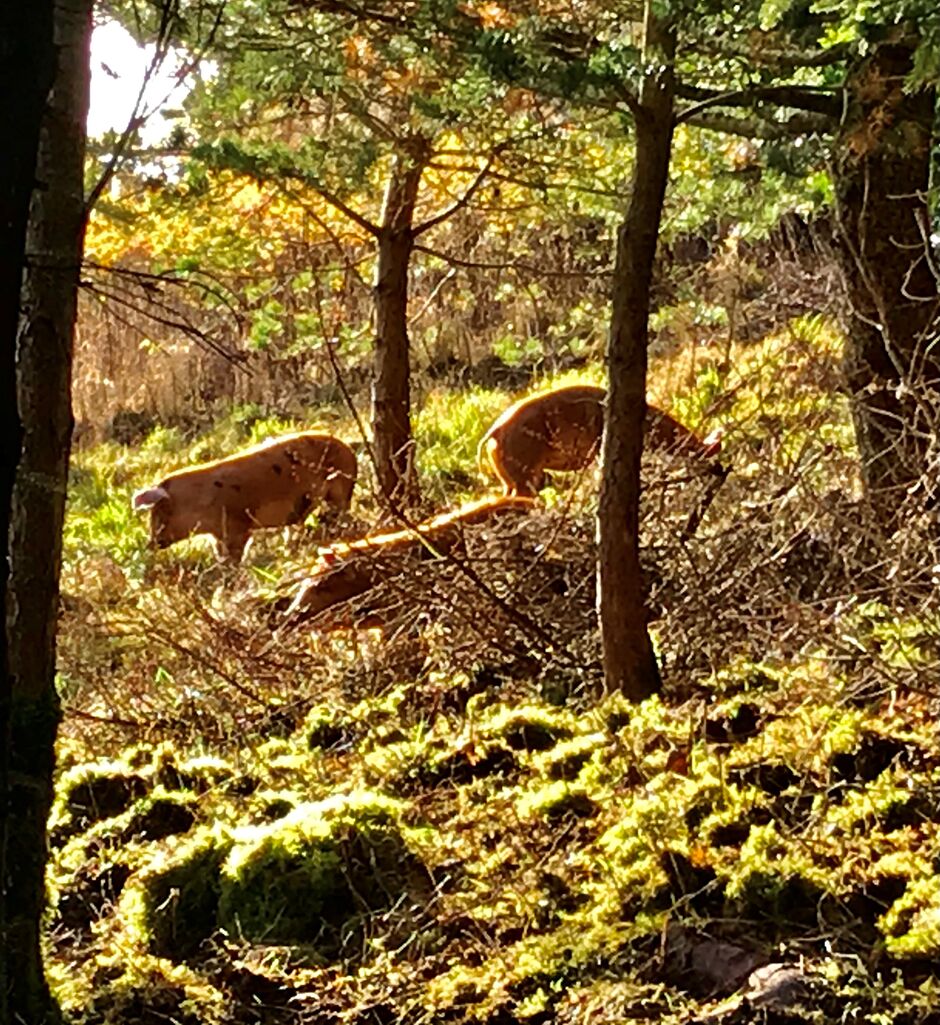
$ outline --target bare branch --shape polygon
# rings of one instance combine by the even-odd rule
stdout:
[[[228,309],[236,323],[240,321],[243,315],[236,307],[231,297],[233,293],[217,276],[201,268],[196,273],[188,272],[184,275],[172,270],[155,273],[128,268],[111,266],[85,259],[82,263],[82,268],[134,282],[147,295],[161,295],[164,286],[169,285],[185,288],[195,288],[203,297],[211,296]]]
[[[345,216],[374,237],[378,237],[381,231],[379,226],[351,207],[329,190],[318,184],[302,178],[312,188],[328,203]]]
[[[354,280],[367,289],[372,290],[359,272],[358,268],[368,257],[352,260],[347,257],[346,248],[331,226],[301,197],[282,184],[281,190],[291,201],[299,206],[321,229],[328,236],[329,242],[336,250],[342,263],[342,269],[353,276]]]
[[[641,108],[638,96],[624,83],[617,83],[615,90],[619,98],[621,99],[635,119],[641,116]]]
[[[844,44],[822,49],[801,50],[796,48],[776,47],[771,42],[773,33],[766,33],[760,45],[750,45],[745,49],[733,44],[740,38],[735,35],[731,44],[723,37],[711,37],[695,39],[694,47],[697,52],[725,60],[738,60],[748,67],[758,66],[784,73],[791,72],[797,68],[823,68],[839,64],[850,54],[850,48]]]
[[[449,219],[462,209],[467,206],[487,176],[497,155],[497,151],[490,155],[486,163],[460,199],[439,214],[416,226],[413,230],[413,236],[416,238],[441,223]]]
[[[296,6],[328,13],[347,14],[358,20],[370,21],[400,29],[409,26],[409,16],[405,15],[395,16],[370,7],[365,4],[358,4],[342,0],[293,0]]]
[[[475,261],[457,257],[421,244],[415,244],[415,250],[440,259],[451,266],[470,269],[493,270],[513,270],[530,274],[537,277],[576,278],[597,278],[609,276],[612,271],[611,267],[598,270],[584,270],[548,271],[543,268],[515,261]]]
[[[279,168],[279,174],[265,174],[259,169],[248,170],[244,168],[238,168],[239,172],[260,183],[278,185],[283,188],[282,179],[292,179],[312,189],[326,202],[373,237],[378,237],[381,227],[350,206],[335,193],[305,172],[295,167]]]
[[[170,308],[165,304],[161,304],[156,297],[161,293],[152,285],[144,288],[145,295],[141,299],[126,290],[106,287],[84,278],[79,284],[82,288],[122,307],[146,317],[155,323],[180,331],[198,344],[225,359],[237,368],[250,375],[251,371],[245,364],[245,354],[234,352],[220,343],[208,333],[189,322],[172,313],[166,313]],[[119,321],[127,323],[116,310],[111,314]]]
[[[87,217],[128,154],[127,149],[131,140],[139,129],[160,105],[145,114],[141,112],[144,95],[154,76],[167,58],[170,48],[170,32],[177,10],[176,0],[164,0],[161,9],[161,18],[154,47],[154,54],[146,70],[127,124],[113,149],[107,165],[91,189],[85,203],[85,216]],[[221,23],[225,3],[220,3],[215,13],[215,17],[204,44],[189,61],[182,66],[177,76],[178,80],[182,80],[199,64],[212,42]]]
[[[409,316],[408,321],[409,327],[416,323],[430,307],[434,301],[448,283],[453,280],[457,273],[457,268],[451,265],[447,272],[433,289],[419,310]]]
[[[363,102],[345,90],[341,89],[336,92],[342,100],[348,113],[378,136],[390,142],[399,142],[399,136],[390,126],[372,113]]]

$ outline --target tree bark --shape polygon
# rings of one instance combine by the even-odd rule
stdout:
[[[621,690],[630,700],[640,701],[661,690],[661,679],[649,634],[639,556],[640,470],[646,402],[648,324],[653,267],[669,169],[673,124],[674,79],[672,65],[675,47],[675,35],[657,22],[648,0],[645,19],[644,76],[636,118],[636,155],[631,194],[625,220],[618,234],[607,358],[609,382],[602,447],[602,472],[598,514],[598,608],[603,650],[605,691]]]
[[[892,521],[906,489],[922,477],[931,436],[936,433],[940,382],[940,350],[926,337],[938,311],[938,291],[929,256],[928,190],[932,131],[936,94],[931,88],[905,93],[904,81],[912,66],[917,37],[894,28],[891,35],[879,43],[849,72],[847,113],[836,146],[837,248],[846,290],[844,378],[852,399],[852,411],[865,491],[887,523]]]
[[[414,216],[419,186],[429,153],[426,141],[415,137],[395,159],[384,199],[382,221],[378,238],[378,255],[374,289],[376,325],[372,403],[372,424],[377,477],[383,493],[392,506],[413,504],[419,499],[410,412],[410,349],[407,320],[409,266],[415,242]]]
[[[0,390],[0,447],[0,540],[0,608],[5,608],[9,589],[8,543],[14,482],[20,456],[22,432],[17,405],[15,357],[25,250],[26,227],[34,184],[40,128],[55,65],[52,0],[36,0],[31,4],[9,3],[0,5],[0,117],[5,133],[5,153],[0,165]],[[20,865],[11,844],[19,830],[16,781],[17,762],[12,740],[20,725],[13,708],[14,694],[6,629],[0,630],[0,1024],[41,1021],[48,1007],[44,978],[37,960],[37,944],[30,943],[25,958],[19,947]],[[35,888],[33,879],[25,883]]]
[[[16,387],[23,438],[11,509],[9,589],[6,602],[9,669],[12,682],[9,746],[9,816],[2,821],[7,873],[16,882],[6,897],[6,934],[3,952],[7,982],[8,1012],[16,1022],[54,1022],[59,1014],[45,982],[40,947],[40,924],[45,903],[46,823],[53,796],[54,748],[60,707],[55,687],[55,634],[72,415],[70,394],[72,346],[85,219],[83,178],[93,0],[57,0],[55,8],[56,73],[42,126],[27,237],[28,264],[22,290],[20,327],[16,355]]]

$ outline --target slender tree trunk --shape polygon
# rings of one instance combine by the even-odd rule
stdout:
[[[392,504],[413,504],[418,498],[410,408],[410,360],[407,318],[409,265],[415,242],[413,221],[419,186],[428,156],[427,143],[422,139],[414,139],[404,152],[396,157],[386,191],[378,243],[378,256],[374,290],[375,296],[376,331],[372,404],[372,424],[377,475],[382,492]]]
[[[645,25],[644,64],[648,73],[644,76],[636,122],[636,157],[630,201],[618,238],[613,288],[613,303],[607,353],[609,382],[602,447],[602,474],[598,514],[598,600],[606,692],[621,690],[630,700],[642,700],[661,689],[661,679],[649,634],[639,558],[640,470],[646,402],[648,323],[653,266],[669,168],[673,123],[674,80],[672,66],[675,45],[674,34],[658,25],[648,0]]]
[[[927,336],[938,311],[938,289],[928,256],[929,219],[928,198],[932,130],[937,93],[931,88],[905,93],[904,82],[912,68],[917,37],[893,27],[890,37],[880,42],[849,72],[847,114],[837,142],[836,178],[838,251],[848,298],[844,374],[852,399],[852,411],[866,493],[890,523],[907,487],[922,478],[930,437],[936,433],[940,382],[940,350]]]
[[[23,429],[22,449],[13,495],[10,537],[10,577],[7,601],[7,628],[12,689],[10,744],[10,809],[13,819],[4,837],[8,867],[16,883],[7,898],[8,932],[3,954],[7,964],[10,1004],[14,1020],[32,1023],[52,1022],[59,1016],[45,981],[40,950],[40,923],[45,903],[46,823],[53,796],[54,747],[60,709],[55,687],[55,640],[62,533],[72,421],[70,392],[73,335],[85,218],[83,184],[92,0],[57,0],[55,9],[56,75],[42,127],[27,239],[28,264],[23,287],[16,373],[19,414]]]
[[[8,544],[14,483],[20,455],[22,432],[17,405],[15,357],[25,250],[26,227],[35,177],[40,128],[55,65],[52,0],[36,0],[31,4],[7,3],[0,6],[0,121],[4,128],[4,156],[0,164],[0,391],[0,541],[0,610],[6,607],[9,588]],[[26,950],[21,950],[21,866],[14,848],[19,827],[18,761],[12,743],[22,726],[14,711],[14,691],[6,629],[0,630],[0,1024],[42,1021],[48,1008],[47,992],[38,956],[38,946],[33,940],[39,919],[27,926]]]

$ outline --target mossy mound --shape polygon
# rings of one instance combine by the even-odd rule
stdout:
[[[96,822],[122,814],[148,790],[148,784],[143,775],[132,771],[121,762],[105,762],[77,767],[65,776],[59,786],[59,799],[53,816],[51,832],[53,843],[60,843]]]
[[[173,794],[162,793],[152,795],[135,806],[121,835],[122,841],[155,841],[169,836],[187,833],[195,825],[196,813],[192,800],[186,794]]]
[[[121,900],[120,917],[142,943],[149,953],[176,961],[182,961],[192,957],[217,928],[221,866],[232,842],[208,830],[202,830],[185,841],[172,843],[158,852],[147,865],[133,876],[126,886]]]
[[[453,788],[492,778],[503,783],[514,783],[527,770],[537,766],[538,755],[550,752],[575,733],[575,721],[569,714],[545,707],[529,704],[516,708],[502,702],[488,706],[481,695],[467,705],[467,720],[460,731],[455,732],[441,720],[429,736],[422,727],[399,743],[378,746],[367,756],[377,780],[391,786],[396,793],[407,796],[419,791],[441,787]]]
[[[337,713],[335,708],[318,704],[311,710],[301,728],[307,739],[307,745],[310,750],[319,749],[325,751],[346,751],[353,747],[362,731],[356,723]]]
[[[397,805],[377,795],[365,794],[305,804],[270,826],[245,831],[237,839],[223,867],[219,922],[231,933],[253,942],[312,945],[328,957],[339,952],[344,934],[355,931],[355,923],[366,914],[385,911],[405,900],[419,901],[430,892],[430,875],[421,860],[408,848],[407,832],[397,823]]]
[[[176,961],[190,960],[218,929],[232,938],[257,943],[313,947],[320,956],[336,957],[365,916],[424,899],[430,892],[431,878],[421,859],[409,848],[415,832],[399,825],[396,804],[374,794],[357,794],[301,805],[274,823],[237,830],[234,836],[205,830],[160,851],[128,884],[122,898],[122,915],[149,953]]]
[[[142,745],[127,750],[121,759],[77,764],[61,775],[56,788],[56,801],[49,821],[52,846],[59,847],[76,835],[108,821],[122,819],[125,829],[122,839],[154,840],[188,831],[196,822],[195,796],[225,790],[243,794],[251,793],[259,783],[249,775],[237,773],[222,758],[198,757],[181,760],[169,744],[154,746]]]
[[[142,956],[133,961],[107,962],[99,964],[94,971],[96,984],[90,992],[77,1017],[68,1019],[88,1025],[164,1025],[171,1023],[178,1025],[207,1025],[225,1020],[221,1013],[221,993],[213,987],[204,983],[191,970]]]

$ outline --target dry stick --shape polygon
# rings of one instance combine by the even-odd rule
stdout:
[[[599,455],[599,443],[590,458],[578,471],[574,484],[570,489],[561,509],[561,516],[557,526],[549,536],[548,540],[542,545],[542,551],[536,555],[529,563],[529,570],[538,565],[547,555],[549,548],[553,544],[568,520],[573,507],[578,488],[583,482],[594,460]]]
[[[333,340],[325,339],[327,353],[335,379],[345,402],[354,420],[377,478],[377,462],[373,447],[365,430],[362,420],[346,384],[343,374],[335,354]],[[395,514],[396,510],[391,499],[374,490],[372,495],[381,502],[382,498],[387,498],[391,511]],[[317,310],[320,314],[321,325],[325,326],[322,310]],[[317,307],[321,305],[317,296]]]
[[[234,294],[216,274],[200,269],[197,275],[190,272],[184,276],[175,271],[155,273],[109,266],[90,260],[82,260],[82,268],[131,280],[144,292],[163,295],[165,285],[172,285],[183,288],[193,288],[216,299],[228,309],[236,323],[242,318],[242,313],[236,306],[232,298]]]
[[[570,664],[575,664],[546,630],[528,616],[514,607],[494,592],[467,561],[456,556],[448,549],[438,549],[430,539],[418,529],[418,525],[399,512],[394,512],[396,518],[404,525],[407,532],[437,559],[444,563],[454,566],[472,582],[478,591],[482,593],[505,614],[508,619],[521,629],[523,633],[536,638],[558,657]],[[408,590],[403,587],[395,587],[399,594],[408,595]],[[298,610],[298,618],[303,614],[303,610]],[[390,579],[389,584],[396,585]]]
[[[142,113],[144,96],[148,87],[170,53],[173,23],[178,15],[178,3],[163,2],[160,6],[160,19],[154,51],[138,91],[130,117],[114,147],[108,163],[93,186],[85,203],[85,212],[88,216],[121,165],[127,153],[127,148],[134,134],[169,98],[169,94],[146,114]],[[188,61],[184,62],[177,73],[177,84],[190,74],[204,58],[215,38],[217,31],[222,23],[225,7],[224,1],[218,7],[203,46],[195,52]]]
[[[100,715],[84,711],[68,704],[63,710],[66,718],[76,718],[99,723],[134,729],[139,729],[143,728],[145,724],[137,720],[130,720],[117,717]],[[147,723],[148,727],[152,724]]]
[[[421,243],[415,243],[415,251],[422,252],[442,260],[452,267],[485,270],[513,270],[545,278],[600,278],[609,276],[614,272],[608,268],[597,270],[568,270],[554,271],[536,267],[516,260],[500,261],[475,261],[450,254]]]
[[[721,475],[713,478],[708,484],[700,501],[690,514],[680,536],[680,540],[686,540],[694,536],[705,514],[730,472],[729,468],[723,468]]]
[[[336,249],[340,263],[336,267],[322,266],[316,269],[321,273],[334,269],[341,269],[350,274],[367,292],[371,292],[371,288],[358,271],[358,267],[369,259],[371,254],[364,255],[357,260],[347,258],[342,242],[328,222],[301,196],[296,192],[290,189],[286,183],[278,183],[277,188],[293,202],[301,208],[320,228],[327,236],[329,240],[327,244],[331,245]],[[319,295],[317,295],[318,312],[320,316],[321,325],[325,322],[320,307]]]
[[[111,290],[87,280],[83,280],[82,287],[86,290],[113,302],[145,317],[154,323],[177,329],[199,344],[223,358],[231,364],[247,374],[251,373],[250,369],[244,365],[244,358],[231,352],[205,332],[186,321],[159,315],[152,310],[157,309],[172,309],[164,305],[160,306],[151,298],[139,300],[134,296]],[[111,308],[111,314],[118,322],[133,328],[132,322],[124,317],[116,310]],[[139,301],[147,302],[146,306],[137,305]]]
[[[858,309],[853,312],[872,326],[881,329],[884,342],[884,348],[902,385],[913,400],[930,427],[932,432],[936,434],[938,420],[932,407],[920,395],[911,374],[905,365],[890,333],[885,330],[888,320],[885,303],[874,283],[869,265],[863,255],[867,225],[861,227],[862,239],[860,245],[856,244],[846,226],[843,205],[839,203],[838,197],[834,192],[835,204],[835,221],[840,241],[848,250],[855,268],[864,282],[877,313],[881,320],[880,324],[863,315]],[[867,192],[869,182],[866,176],[865,188]],[[923,331],[918,339],[923,342]]]
[[[502,643],[500,639],[495,639],[492,634],[481,624],[479,616],[470,616],[460,605],[445,601],[439,592],[431,591],[430,598],[433,603],[431,607],[452,610],[466,628],[482,640],[492,643],[503,654],[512,656],[519,654],[516,650]],[[400,578],[390,577],[383,582],[400,598],[414,598],[414,592],[400,582]],[[352,606],[353,602],[367,593],[367,591],[335,604],[346,604]],[[312,618],[329,611],[332,606],[315,614]],[[424,597],[426,601],[429,597],[426,593]],[[302,610],[297,615],[302,615]]]
[[[455,556],[448,552],[443,552],[443,558],[464,573],[472,583],[506,614],[523,632],[540,639],[547,649],[566,662],[572,665],[576,664],[556,642],[549,633],[531,618],[517,609],[501,598],[484,582],[473,568],[466,561]]]
[[[430,294],[420,309],[408,318],[409,327],[417,321],[426,312],[445,286],[455,277],[457,269],[454,267],[450,267],[447,273],[441,280],[432,290]],[[425,349],[427,353],[426,345]]]

